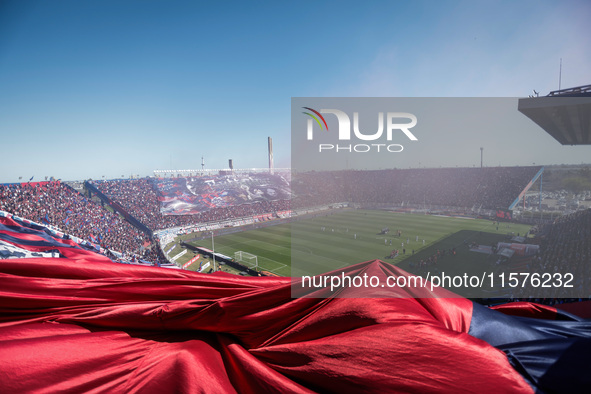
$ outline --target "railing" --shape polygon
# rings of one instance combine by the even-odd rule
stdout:
[[[582,86],[576,87],[571,88],[558,90],[550,92],[547,96],[549,97],[562,96],[568,96],[587,95],[591,95],[591,85],[586,85]]]

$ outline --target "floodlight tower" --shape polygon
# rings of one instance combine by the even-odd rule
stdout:
[[[274,168],[273,151],[273,147],[272,138],[270,137],[268,137],[268,149],[269,169],[269,173],[272,174],[274,173]]]
[[[482,147],[480,147],[481,155],[481,169],[483,166],[483,152],[484,148]]]
[[[202,155],[202,163],[201,161],[202,172],[204,169],[205,163],[204,162],[204,158]]]

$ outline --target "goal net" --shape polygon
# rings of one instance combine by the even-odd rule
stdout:
[[[237,251],[234,256],[234,260],[238,262],[242,263],[250,268],[256,268],[258,265],[258,259],[256,255],[252,254],[242,251]]]

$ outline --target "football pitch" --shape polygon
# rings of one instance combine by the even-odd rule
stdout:
[[[408,271],[413,272],[413,263],[433,255],[438,250],[456,248],[457,254],[449,268],[451,272],[463,272],[482,271],[483,264],[491,264],[490,257],[470,251],[468,245],[472,242],[487,245],[492,245],[505,240],[513,234],[524,235],[531,226],[513,223],[500,223],[496,225],[491,220],[391,212],[374,210],[354,210],[350,209],[298,220],[291,223],[277,225],[215,237],[215,251],[232,257],[237,250],[257,255],[259,270],[266,270],[282,276],[316,275],[361,262],[376,259],[395,264]],[[190,243],[211,249],[211,239]],[[398,257],[389,258],[393,250],[398,250]],[[384,228],[390,229],[388,233],[381,233]]]

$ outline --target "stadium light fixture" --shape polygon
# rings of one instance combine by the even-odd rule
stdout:
[[[481,155],[481,169],[483,166],[483,152],[484,148],[482,147],[480,147]]]

